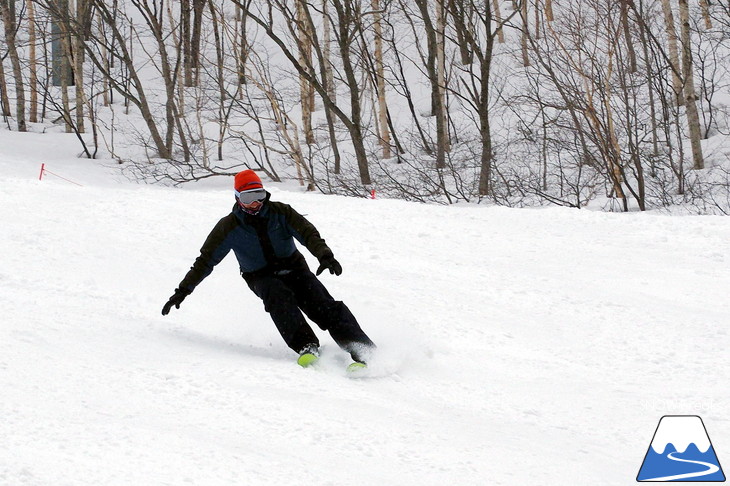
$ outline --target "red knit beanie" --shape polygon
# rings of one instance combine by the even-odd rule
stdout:
[[[245,170],[236,174],[234,182],[234,187],[236,191],[241,192],[257,189],[262,189],[263,185],[258,175],[252,170]]]

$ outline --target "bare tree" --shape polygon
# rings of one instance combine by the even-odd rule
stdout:
[[[13,0],[0,0],[0,15],[4,24],[6,45],[11,62],[15,84],[16,118],[17,129],[22,132],[26,131],[25,106],[25,92],[21,62],[18,51],[16,41],[16,37],[17,27],[14,8],[10,8],[9,2]]]
[[[630,25],[628,13],[628,0],[620,0],[621,10],[621,22],[623,29],[623,33],[629,58],[630,72],[634,74],[637,70],[637,61]]]
[[[351,0],[333,0],[333,6],[337,15],[337,22],[335,26],[335,38],[339,48],[348,87],[350,91],[350,102],[351,116],[346,115],[329,96],[323,65],[320,61],[320,69],[319,76],[315,76],[314,70],[307,66],[302,65],[298,56],[286,44],[275,28],[271,19],[271,10],[265,19],[262,14],[242,4],[237,0],[233,1],[244,9],[251,20],[256,23],[277,46],[297,73],[309,81],[323,100],[326,110],[330,110],[340,119],[347,129],[354,149],[361,183],[368,187],[371,183],[367,154],[364,145],[359,86],[352,61],[351,47],[357,36],[359,12]],[[322,59],[320,44],[317,39],[313,46],[317,52],[317,59]],[[286,8],[279,4],[280,0],[274,2],[281,7],[281,12],[287,12]],[[313,23],[310,15],[307,20]]]
[[[72,34],[72,27],[71,26],[73,19],[69,9],[70,8],[68,0],[56,0],[55,10],[53,15],[58,31],[56,42],[60,47],[59,51],[54,54],[54,68],[57,74],[61,93],[61,105],[59,110],[57,105],[57,109],[65,123],[65,129],[68,134],[74,132],[74,123],[70,106],[69,87],[74,85],[73,56],[71,44]],[[55,103],[51,97],[51,103]],[[78,29],[80,35],[81,29]]]
[[[249,55],[252,48],[249,41],[248,34],[248,26],[247,17],[245,11],[236,5],[237,18],[240,20],[240,31],[236,31],[236,35],[240,34],[240,42],[233,42],[240,47],[237,48],[238,56],[238,78],[241,85],[246,84],[246,66]],[[253,0],[243,0],[249,7]]]
[[[30,121],[48,109],[79,138],[88,157],[96,154],[80,131],[91,129],[96,143],[98,130],[112,153],[121,158],[118,130],[131,120],[115,108],[114,97],[121,93],[126,109],[138,111],[143,124],[131,129],[149,155],[126,165],[152,180],[185,181],[235,172],[243,166],[262,170],[275,180],[292,176],[307,188],[363,196],[376,186],[379,192],[416,201],[486,200],[509,205],[556,204],[580,208],[597,195],[607,194],[610,207],[623,210],[681,203],[713,212],[725,199],[717,166],[704,171],[688,171],[691,152],[695,168],[703,167],[701,136],[727,132],[728,111],[718,102],[728,91],[725,43],[730,30],[728,2],[700,2],[692,17],[687,0],[578,0],[556,4],[548,0],[234,0],[233,5],[207,0],[73,0],[14,0],[14,5],[27,6],[17,22],[9,0],[0,0],[3,37],[0,68],[13,67],[8,80],[0,69],[0,100],[3,112],[16,116],[18,79],[30,101]],[[50,38],[59,40],[67,74],[59,89],[50,85]],[[498,45],[504,34],[511,34],[514,45]],[[327,125],[318,121],[315,107],[324,109]],[[57,31],[47,28],[46,18],[53,18]]]
[[[425,151],[429,156],[433,155],[432,145],[428,139],[425,129],[419,121],[419,116],[416,110],[415,103],[406,73],[404,56],[400,52],[398,47],[397,26],[387,18],[383,18],[388,34],[384,34],[384,41],[388,43],[394,63],[391,69],[393,80],[392,84],[395,88],[405,100],[415,129],[421,150]],[[406,20],[411,18],[404,10]],[[403,153],[404,151],[401,146],[397,152]],[[391,131],[395,137],[395,130],[391,129]],[[412,27],[415,31],[415,25],[411,24]]]
[[[191,37],[191,17],[192,7],[191,0],[180,0],[180,16],[181,38],[183,54],[184,86],[190,87],[194,85],[193,74],[192,46]]]
[[[374,18],[373,22],[375,34],[374,41],[374,50],[376,86],[378,101],[379,132],[378,136],[381,145],[383,158],[387,159],[391,157],[391,148],[390,131],[388,125],[388,112],[386,100],[385,67],[383,57],[383,41],[382,14],[380,0],[371,0],[371,4]]]
[[[440,25],[443,21],[443,4],[440,0],[436,2],[436,26],[433,22],[428,0],[415,0],[418,7],[424,24],[427,43],[427,58],[426,67],[431,89],[431,115],[435,117],[436,123],[436,168],[444,168],[446,164],[446,155],[449,147],[447,117],[445,102],[445,88],[443,66],[441,62],[443,54],[443,30]]]
[[[689,20],[689,8],[687,0],[679,0],[679,5],[680,21],[682,37],[682,69],[684,77],[684,93],[690,136],[694,165],[695,169],[704,169],[704,158],[701,145],[701,133],[699,117],[697,109],[697,98],[694,81],[694,69],[692,57],[692,47]]]
[[[304,0],[296,0],[297,20],[297,28],[300,63],[308,69],[312,66],[312,39],[311,28],[306,15]],[[302,117],[302,122],[306,143],[310,145],[314,143],[314,133],[312,127],[312,115],[315,103],[314,89],[309,81],[304,77],[300,75],[300,86]]]
[[[362,13],[359,4],[352,0],[333,0],[333,5],[337,13],[338,21],[335,31],[335,38],[339,48],[346,83],[350,92],[350,101],[351,123],[349,128],[356,154],[361,183],[366,186],[372,184],[367,156],[365,151],[362,119],[361,96],[359,84],[355,71],[352,48],[356,41],[361,24],[358,20]]]
[[[332,20],[329,13],[329,0],[322,0],[322,17],[323,29],[322,64],[324,68],[324,84],[326,85],[329,98],[335,103],[337,102],[337,95],[333,71],[332,50]]]
[[[447,8],[454,25],[454,29],[456,36],[455,42],[459,48],[461,63],[465,65],[472,62],[472,56],[469,43],[466,40],[468,27],[466,24],[467,19],[471,17],[469,13],[464,10],[467,6],[463,0],[448,0]]]
[[[29,120],[32,124],[38,122],[38,90],[37,67],[37,50],[35,8],[33,0],[27,0],[26,4],[28,15],[28,25],[29,45],[28,50],[29,72],[29,91],[30,95],[29,116]]]
[[[467,33],[466,39],[475,58],[476,62],[462,68],[463,74],[460,86],[451,92],[469,106],[476,114],[480,142],[478,194],[482,196],[492,195],[492,180],[494,159],[490,112],[493,101],[491,94],[492,85],[491,78],[494,55],[495,41],[504,25],[521,11],[515,10],[506,18],[497,23],[494,18],[495,13],[490,2],[478,2],[474,0],[469,0],[471,4],[468,11],[472,12],[473,17],[467,20],[467,25],[474,25],[476,29]]]
[[[530,62],[528,50],[529,25],[528,18],[528,4],[527,0],[521,0],[521,15],[523,22],[521,36],[522,63],[524,67],[530,66]]]
[[[492,6],[494,13],[494,19],[497,25],[503,25],[503,21],[500,7],[499,0],[492,0]],[[504,29],[498,27],[497,34],[497,38],[499,43],[505,43]]]
[[[667,36],[667,42],[670,60],[672,68],[672,81],[678,105],[684,105],[683,85],[681,77],[681,71],[679,59],[678,36],[676,30],[675,22],[670,0],[661,0],[662,9],[663,11]]]
[[[7,88],[7,83],[3,63],[5,56],[0,56],[0,112],[4,118],[11,116],[10,105]]]
[[[439,103],[441,107],[443,119],[439,125],[437,120],[437,141],[442,144],[445,152],[449,152],[450,148],[450,143],[448,131],[448,107],[446,101],[446,92],[447,88],[446,75],[445,33],[446,27],[446,10],[444,0],[436,0],[436,54],[437,68],[436,66]],[[437,157],[437,168],[443,168],[445,164],[445,160],[439,165]]]
[[[159,58],[157,66],[163,82],[166,95],[165,102],[165,108],[166,122],[164,144],[166,157],[161,155],[162,159],[172,157],[173,151],[174,135],[177,130],[180,143],[185,143],[186,135],[179,122],[176,99],[176,77],[178,70],[171,60],[165,40],[167,36],[163,24],[164,15],[163,0],[131,0],[131,4],[134,5],[146,24],[155,41]],[[183,156],[187,159],[190,155],[185,152],[185,145],[183,145]],[[179,56],[176,62],[180,62]]]
[[[84,112],[85,101],[84,82],[84,50],[83,43],[87,37],[90,26],[87,20],[88,11],[88,0],[76,0],[76,13],[77,24],[80,28],[76,35],[72,37],[72,42],[71,46],[72,50],[73,67],[75,90],[75,104],[76,128],[81,133],[85,133]]]
[[[609,194],[620,201],[622,210],[628,211],[628,195],[633,196],[641,210],[647,209],[644,172],[644,161],[641,156],[641,141],[638,137],[640,110],[639,93],[642,88],[631,74],[633,68],[626,43],[620,41],[625,32],[620,13],[621,4],[604,0],[593,0],[563,12],[570,21],[563,21],[559,27],[549,22],[547,42],[539,44],[533,39],[530,46],[537,51],[534,57],[562,99],[562,103],[540,101],[542,109],[548,108],[565,112],[572,122],[570,128],[580,142],[581,152],[579,171],[585,164],[601,169],[609,184]],[[585,28],[589,21],[594,23],[589,28]]]
[[[702,15],[704,22],[705,29],[712,29],[713,27],[709,9],[709,0],[699,0],[699,5],[701,9]]]
[[[112,88],[138,108],[148,129],[158,156],[162,158],[170,158],[172,154],[165,139],[158,128],[157,123],[147,96],[144,84],[134,63],[132,54],[127,44],[130,40],[126,33],[126,28],[129,21],[114,8],[102,0],[91,0],[90,8],[94,8],[105,27],[105,32],[92,30],[89,34],[91,41],[83,44],[88,58],[93,64],[109,81]],[[78,22],[76,18],[69,15],[67,10],[58,7],[54,0],[40,0],[45,8],[49,10],[55,18],[61,19],[74,35],[83,35],[84,26]],[[119,62],[126,71],[127,75],[120,78],[117,72],[109,67],[115,65],[107,61],[102,52],[113,57],[114,63]],[[153,4],[157,6],[156,19],[163,14],[158,4]],[[122,20],[127,20],[123,25]],[[106,46],[102,51],[101,46]]]
[[[191,51],[190,56],[191,68],[193,72],[193,84],[198,84],[201,53],[201,39],[203,18],[203,14],[206,3],[207,0],[192,0],[193,4],[192,33],[191,31]]]
[[[216,55],[215,62],[215,74],[216,84],[218,91],[217,121],[218,125],[217,156],[217,160],[223,161],[223,144],[228,125],[228,120],[226,106],[225,102],[227,97],[225,77],[224,73],[225,61],[224,51],[225,47],[224,42],[224,38],[221,34],[221,27],[218,25],[225,22],[225,18],[218,10],[211,0],[208,4],[214,36],[214,42]],[[240,84],[237,89],[240,89]]]

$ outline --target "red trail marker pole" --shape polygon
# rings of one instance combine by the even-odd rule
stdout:
[[[57,177],[65,181],[81,187],[83,187],[82,185],[78,183],[66,178],[59,175],[51,171],[45,169],[45,163],[42,163],[39,178],[40,181],[46,173]]]

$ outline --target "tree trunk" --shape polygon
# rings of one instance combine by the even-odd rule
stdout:
[[[62,113],[64,120],[66,133],[72,133],[73,129],[71,116],[70,101],[68,92],[70,86],[74,85],[73,72],[73,67],[71,49],[71,36],[69,30],[71,27],[69,20],[70,12],[70,8],[66,0],[61,0],[58,2],[60,14],[58,18],[59,34],[61,49],[60,74],[60,85],[62,101]]]
[[[382,150],[382,155],[385,160],[391,158],[391,143],[387,112],[385,77],[383,57],[382,18],[382,13],[380,9],[380,0],[372,0],[372,7],[374,14],[375,44],[374,55],[375,58],[377,95],[378,99],[379,132],[379,138]]]
[[[490,123],[488,110],[480,110],[480,135],[481,143],[480,166],[480,173],[478,187],[478,192],[480,196],[489,196],[492,190],[491,185],[491,178],[493,159],[491,133]]]
[[[427,53],[426,68],[430,83],[431,91],[431,108],[430,112],[431,116],[437,115],[439,101],[438,90],[437,70],[436,66],[437,62],[436,32],[433,25],[429,11],[429,4],[428,0],[416,0],[422,16],[426,33],[427,49]]]
[[[200,53],[203,13],[206,1],[206,0],[193,0],[193,10],[191,46],[191,65],[193,72],[193,85],[197,85],[199,81],[200,61]]]
[[[673,13],[671,7],[670,0],[661,0],[665,23],[669,53],[669,58],[672,65],[672,81],[677,103],[680,107],[684,104],[683,85],[681,78],[681,69],[679,59],[678,40]]]
[[[322,57],[320,64],[321,75],[323,82],[323,87],[328,97],[332,104],[336,104],[337,98],[337,92],[334,77],[331,57],[332,41],[332,37],[331,28],[332,20],[329,14],[329,0],[322,0],[323,36]],[[325,111],[328,127],[328,133],[333,154],[333,172],[340,175],[341,169],[341,160],[335,127],[335,118],[333,112],[328,103],[325,103]]]
[[[79,133],[85,133],[84,113],[85,111],[84,104],[85,100],[83,64],[84,60],[84,35],[80,32],[73,36],[73,67],[74,73],[76,116],[76,128]],[[85,26],[86,10],[87,0],[76,0],[76,21],[79,26]]]
[[[501,12],[499,4],[499,0],[492,0],[492,6],[494,14],[494,18],[497,23],[498,27],[497,34],[497,38],[499,43],[505,43],[504,29],[502,27],[502,19]]]
[[[643,50],[644,62],[646,70],[647,82],[647,89],[649,96],[650,119],[652,135],[653,155],[656,158],[659,154],[658,138],[657,127],[657,120],[654,87],[654,75],[651,64],[651,59],[649,53],[649,47],[647,37],[646,39],[645,25],[642,19],[639,23],[639,31],[640,39]],[[656,171],[653,157],[652,159],[650,175],[655,177]],[[639,14],[643,17],[643,7]]]
[[[620,0],[621,12],[621,19],[626,45],[629,55],[629,64],[631,73],[635,73],[637,70],[637,61],[633,41],[631,34],[628,13],[628,7],[627,2],[630,0]]]
[[[704,18],[705,28],[708,30],[713,28],[709,10],[709,5],[708,0],[700,0],[699,3],[702,12],[703,20]]]
[[[492,31],[492,13],[487,2],[487,12],[483,19],[484,25],[485,43],[484,52],[479,52],[480,69],[479,92],[476,100],[479,120],[479,128],[481,144],[480,165],[480,172],[478,186],[478,195],[487,196],[492,193],[491,181],[493,164],[493,155],[489,107],[490,99],[490,81],[495,35]],[[498,25],[498,29],[502,26]]]
[[[191,36],[191,0],[181,0],[180,4],[181,12],[181,30],[183,57],[184,86],[189,87],[193,86],[193,71],[192,67],[193,63],[192,59]]]
[[[312,38],[307,20],[305,11],[304,0],[297,0],[297,30],[298,40],[299,62],[308,69],[312,64]],[[314,110],[314,89],[306,78],[300,75],[299,79],[302,116],[302,125],[306,143],[311,146],[315,141],[312,125],[312,113]],[[310,78],[313,73],[310,72]]]
[[[38,92],[37,69],[36,36],[35,13],[35,6],[33,0],[27,0],[28,23],[29,29],[29,89],[30,97],[29,120],[32,123],[37,123],[38,119]]]
[[[422,15],[426,32],[428,54],[426,67],[431,86],[431,114],[436,117],[436,134],[437,138],[436,149],[436,167],[441,168],[445,167],[445,155],[447,150],[446,141],[447,128],[446,123],[445,108],[442,95],[444,90],[444,86],[439,84],[439,80],[442,75],[440,72],[439,63],[440,58],[439,51],[439,42],[440,33],[434,27],[430,17],[428,0],[415,0]],[[436,5],[437,11],[437,18],[443,15],[439,13],[442,7],[442,2],[439,0]]]
[[[9,99],[7,91],[7,85],[5,73],[2,61],[0,57],[0,113],[3,117],[7,117],[11,116]]]
[[[217,65],[216,68],[216,81],[219,92],[218,109],[218,125],[217,158],[218,162],[223,160],[223,144],[228,125],[227,118],[225,115],[225,105],[226,95],[224,71],[224,47],[220,32],[218,20],[220,16],[222,22],[226,22],[224,15],[219,13],[213,2],[211,0],[209,7],[214,35]],[[225,25],[221,28],[225,31]]]
[[[334,0],[334,5],[337,11],[339,20],[339,33],[338,40],[343,67],[350,93],[351,120],[349,129],[355,151],[361,182],[364,186],[372,184],[371,180],[362,130],[362,118],[360,102],[360,91],[351,57],[350,47],[352,43],[352,25],[359,16],[360,12],[356,12],[352,5],[346,0],[344,4],[341,0]]]
[[[622,186],[624,179],[623,175],[621,149],[615,128],[613,110],[611,104],[612,91],[613,57],[613,53],[609,53],[608,62],[608,70],[604,80],[603,101],[606,125],[607,136],[606,145],[606,152],[609,163],[610,170],[612,171],[615,184],[616,195],[622,199],[625,211],[628,211],[628,205],[626,196]],[[595,117],[596,124],[596,131],[599,131],[601,125]],[[640,200],[639,203],[643,211],[643,201]],[[591,110],[594,115],[596,110]]]
[[[701,131],[699,117],[697,107],[697,99],[694,82],[691,37],[689,21],[689,9],[687,0],[679,0],[679,8],[683,50],[682,51],[682,62],[684,78],[684,85],[685,105],[689,127],[694,166],[695,169],[704,169],[704,161],[701,143]]]
[[[321,12],[324,29],[324,40],[320,42],[317,36],[317,30],[307,3],[302,4],[309,30],[312,34],[312,47],[316,54],[316,58],[318,62],[319,78],[318,81],[314,66],[302,66],[298,63],[293,63],[301,76],[310,77],[308,81],[312,87],[320,96],[323,102],[327,124],[330,146],[332,153],[334,174],[340,174],[341,168],[341,158],[336,134],[335,117],[345,120],[345,115],[338,108],[336,102],[336,91],[331,59],[332,33],[331,27],[334,23],[329,13],[329,0],[323,0]],[[272,32],[268,34],[276,39]],[[258,23],[261,19],[255,19]]]
[[[467,40],[468,36],[466,23],[467,13],[464,4],[464,0],[448,0],[448,9],[453,20],[457,38],[457,42],[459,49],[461,61],[462,65],[467,65],[471,64],[473,57],[469,43]]]
[[[103,106],[109,106],[113,101],[113,92],[110,87],[108,77],[102,74],[102,84],[103,82],[102,92]],[[105,66],[107,72],[111,72],[111,66],[112,58],[106,45],[102,43],[99,47],[101,57]],[[98,23],[99,35],[103,35],[103,26],[101,16],[97,13]]]
[[[251,47],[248,40],[247,19],[246,11],[238,7],[237,8],[241,14],[241,26],[240,30],[241,36],[239,51],[238,66],[239,84],[245,85],[247,81],[246,68]],[[248,5],[250,5],[251,0],[246,0]]]
[[[530,67],[530,62],[528,48],[529,25],[528,18],[528,5],[526,0],[522,0],[522,18],[523,28],[521,36],[521,46],[523,65],[525,67]]]
[[[443,149],[443,156],[437,155],[437,168],[445,168],[445,154],[450,151],[450,146],[448,134],[448,122],[447,118],[448,114],[446,103],[446,82],[445,49],[445,11],[444,0],[437,0],[436,4],[437,44],[437,80],[439,104],[440,108],[437,117],[437,144]]]
[[[0,0],[0,15],[3,20],[5,31],[5,36],[8,52],[11,62],[15,82],[16,102],[16,120],[18,131],[24,132],[28,129],[26,127],[25,110],[25,91],[22,73],[22,68],[16,43],[16,20],[13,12],[9,7],[8,2],[14,0]]]
[[[173,153],[174,134],[176,130],[176,126],[175,119],[177,110],[175,100],[176,94],[175,71],[171,66],[170,60],[165,42],[165,34],[162,23],[163,15],[157,16],[157,12],[152,10],[147,2],[139,3],[139,11],[144,14],[145,21],[154,35],[154,39],[157,43],[159,58],[159,67],[165,87],[166,98],[165,103],[166,121],[165,142],[164,142],[166,158],[171,158]],[[180,132],[181,142],[184,143],[184,136]],[[201,139],[201,144],[205,145],[205,141]]]
[[[323,51],[324,77],[327,93],[331,100],[336,103],[337,97],[332,65],[331,54],[332,45],[331,30],[331,18],[328,12],[329,8],[328,6],[329,0],[322,0],[323,28]]]

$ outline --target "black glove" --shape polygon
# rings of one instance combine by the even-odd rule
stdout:
[[[176,289],[174,294],[170,298],[164,306],[162,310],[162,314],[163,316],[168,314],[173,306],[178,309],[183,301],[191,292],[185,289]]]
[[[320,259],[320,265],[316,271],[316,275],[319,276],[325,269],[329,270],[330,274],[333,274],[337,276],[341,275],[342,271],[342,267],[340,263],[331,254]]]

